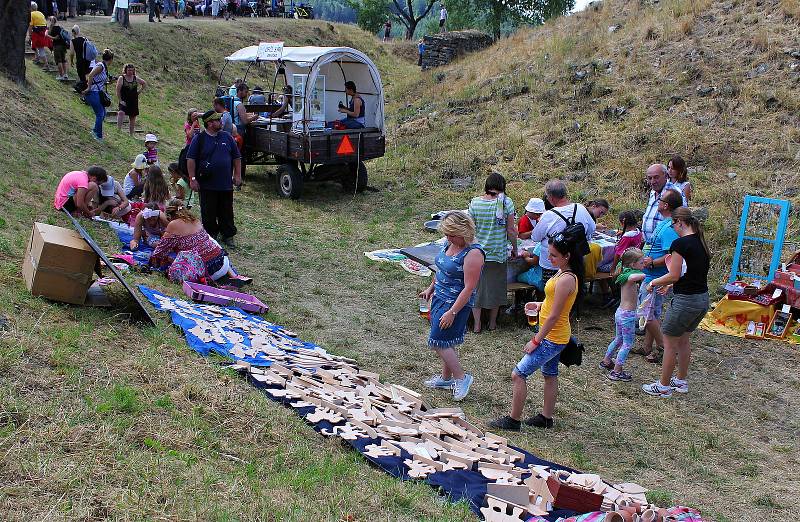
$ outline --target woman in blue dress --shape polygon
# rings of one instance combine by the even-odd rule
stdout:
[[[429,347],[435,350],[442,362],[442,372],[424,382],[428,387],[452,389],[454,400],[459,401],[466,396],[473,381],[473,376],[464,372],[454,347],[463,343],[467,322],[474,300],[476,287],[479,281],[484,261],[484,252],[480,245],[474,243],[475,225],[470,215],[460,211],[447,213],[439,225],[439,231],[443,233],[447,240],[442,250],[436,258],[437,273],[431,285],[418,296],[423,299],[432,300],[430,313],[431,329],[428,342]]]

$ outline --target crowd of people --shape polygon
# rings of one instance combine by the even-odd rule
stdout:
[[[467,211],[451,211],[440,222],[439,229],[447,240],[435,261],[437,270],[433,283],[418,297],[431,301],[429,345],[443,363],[441,372],[424,381],[428,387],[450,389],[456,401],[466,397],[475,378],[464,370],[456,350],[464,341],[471,316],[473,333],[496,329],[499,309],[507,304],[508,262],[522,258],[538,274],[536,294],[542,298],[525,304],[525,311],[539,316],[535,335],[523,346],[523,355],[512,371],[512,402],[509,414],[489,423],[495,429],[520,430],[527,393],[527,379],[538,369],[544,377],[543,410],[523,422],[538,428],[552,428],[558,389],[558,373],[561,354],[574,341],[569,317],[584,295],[586,274],[598,268],[587,265],[600,262],[588,244],[596,230],[617,236],[612,261],[598,267],[610,271],[619,295],[612,300],[618,306],[614,318],[615,334],[598,364],[611,381],[632,381],[632,375],[624,369],[629,353],[640,353],[653,363],[663,363],[660,379],[641,388],[647,394],[668,398],[673,392],[687,393],[691,333],[696,329],[709,307],[707,280],[711,256],[703,236],[702,226],[686,206],[692,194],[684,159],[674,155],[667,164],[652,164],[645,173],[651,190],[644,211],[628,210],[619,213],[619,230],[611,230],[599,222],[611,209],[606,199],[594,199],[585,205],[570,200],[566,184],[557,178],[544,184],[544,198],[530,198],[519,221],[503,175],[492,173],[486,180],[483,194],[472,199]],[[634,349],[637,322],[644,328],[643,348]]]

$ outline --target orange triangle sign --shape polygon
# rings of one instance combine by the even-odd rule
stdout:
[[[338,147],[336,151],[338,155],[347,155],[354,154],[355,150],[348,135],[344,135],[344,136]]]

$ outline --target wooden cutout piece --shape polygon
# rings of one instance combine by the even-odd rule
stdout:
[[[415,478],[425,478],[430,474],[436,471],[433,467],[429,466],[417,461],[407,459],[403,462],[409,469],[408,476]]]
[[[305,417],[307,421],[315,424],[321,422],[322,420],[326,420],[331,423],[335,424],[343,420],[342,416],[330,409],[322,407],[317,407],[315,411]]]
[[[521,516],[525,510],[522,506],[518,506],[487,494],[485,498],[489,507],[482,507],[480,511],[483,515],[486,522],[519,522],[522,520]]]

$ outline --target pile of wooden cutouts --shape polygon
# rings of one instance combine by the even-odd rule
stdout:
[[[265,385],[265,392],[295,408],[315,408],[305,418],[312,423],[328,422],[320,430],[323,434],[348,440],[369,439],[374,443],[366,445],[364,454],[373,458],[410,456],[402,461],[410,478],[425,478],[432,473],[450,470],[471,470],[488,479],[486,504],[480,511],[489,522],[506,522],[523,520],[530,516],[545,516],[556,507],[580,512],[603,511],[613,517],[635,506],[636,516],[648,522],[660,522],[657,507],[648,505],[643,487],[629,483],[611,485],[594,474],[571,473],[542,466],[524,466],[525,454],[511,447],[506,438],[480,429],[468,421],[460,408],[433,408],[416,392],[403,386],[381,383],[378,374],[358,369],[353,360],[329,354],[318,346],[295,339],[294,334],[259,318],[243,314],[234,309],[186,302],[153,293],[159,307],[196,322],[188,331],[204,342],[222,344],[237,362],[230,367]],[[640,520],[631,515],[618,520]]]
[[[607,484],[598,475],[573,473],[562,470],[552,470],[545,466],[523,466],[524,454],[510,446],[506,438],[480,429],[467,421],[461,408],[431,408],[416,391],[397,385],[380,383],[378,374],[360,370],[350,361],[327,355],[317,358],[317,367],[309,368],[309,360],[317,355],[306,355],[294,363],[285,359],[266,368],[259,368],[243,362],[234,364],[232,368],[249,374],[251,379],[278,387],[265,390],[270,395],[288,400],[289,405],[296,408],[314,405],[314,412],[306,416],[307,421],[315,424],[324,421],[336,425],[331,429],[321,429],[323,434],[350,440],[358,438],[380,439],[380,443],[365,446],[365,455],[375,458],[390,456],[400,457],[403,450],[411,456],[403,461],[411,478],[424,478],[435,472],[451,470],[475,470],[490,481],[487,486],[487,506],[481,510],[487,521],[521,521],[523,516],[546,515],[555,507],[610,511],[628,503],[646,505],[645,489],[635,484]],[[574,500],[574,490],[584,491],[597,497],[596,506],[582,508],[581,499]],[[564,485],[564,503],[560,506],[551,484]],[[566,494],[567,490],[573,490],[572,496]]]

